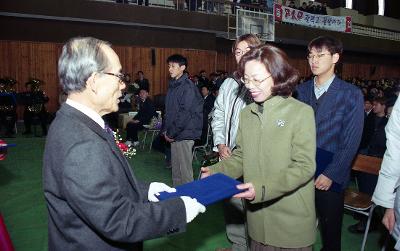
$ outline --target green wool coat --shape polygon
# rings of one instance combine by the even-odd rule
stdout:
[[[261,114],[258,104],[254,103],[241,110],[239,126],[236,140],[237,146],[230,158],[222,161],[210,167],[212,173],[220,172],[235,178],[243,177],[245,182],[251,182],[254,186],[256,194],[255,199],[246,205],[248,228],[249,235],[254,240],[261,243],[284,248],[295,248],[311,246],[314,242],[316,235],[316,222],[314,198],[314,184],[316,141],[316,135],[314,113],[311,107],[291,97],[272,96],[263,103],[263,110]]]

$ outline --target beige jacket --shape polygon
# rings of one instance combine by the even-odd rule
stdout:
[[[250,182],[254,185],[256,193],[255,199],[247,204],[247,211],[248,231],[251,238],[256,241],[277,247],[290,248],[307,247],[314,243],[316,235],[316,221],[314,199],[314,189],[313,180],[316,166],[315,162],[316,140],[314,113],[311,107],[298,101],[291,97],[287,98],[276,96],[265,101],[263,105],[263,112],[259,112],[259,105],[254,103],[244,108],[240,115],[238,134],[236,140],[237,147],[230,158],[220,162],[210,167],[212,172],[221,172],[235,178],[243,176],[245,182]]]

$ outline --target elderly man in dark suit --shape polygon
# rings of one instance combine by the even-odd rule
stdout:
[[[101,251],[124,250],[142,250],[142,240],[184,231],[187,223],[194,219],[199,212],[204,212],[205,208],[195,200],[188,197],[182,197],[159,202],[155,195],[162,191],[172,191],[173,189],[162,183],[154,182],[150,184],[137,180],[128,162],[116,144],[101,116],[117,110],[121,90],[125,88],[119,59],[108,43],[94,38],[73,38],[64,45],[58,64],[60,82],[64,92],[68,94],[67,100],[60,109],[50,128],[47,139],[44,156],[43,180],[44,192],[48,210],[48,237],[49,250],[92,250]]]
[[[328,166],[316,168],[324,169],[320,175],[315,179],[316,198],[316,210],[319,221],[323,246],[321,250],[336,251],[341,251],[341,229],[343,216],[344,196],[344,191],[349,180],[352,161],[357,151],[361,138],[364,120],[363,95],[358,88],[338,78],[335,74],[335,67],[339,60],[343,49],[342,43],[334,38],[324,36],[312,40],[308,46],[308,62],[312,72],[315,76],[313,79],[298,86],[297,91],[299,100],[309,105],[314,109],[317,133],[317,147],[332,153],[332,160]]]

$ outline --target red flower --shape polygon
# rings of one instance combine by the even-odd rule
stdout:
[[[125,143],[120,143],[122,142],[116,144],[118,145],[118,146],[122,152],[126,152],[129,148]]]
[[[126,143],[122,143],[122,139],[118,133],[118,129],[116,132],[113,132],[114,136],[114,137],[116,144],[126,158],[130,158],[136,154],[136,149],[130,146],[125,144]]]

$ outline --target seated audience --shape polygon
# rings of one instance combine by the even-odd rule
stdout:
[[[144,129],[143,125],[148,125],[153,117],[157,115],[153,102],[148,98],[148,91],[145,89],[141,89],[139,92],[139,96],[140,98],[138,106],[138,114],[130,121],[128,123],[126,127],[127,132],[126,143],[127,145],[131,145],[133,141],[133,146],[139,145],[138,136],[138,131],[142,130]]]
[[[327,12],[327,4],[325,3],[323,3],[320,10],[320,14],[323,15],[328,15]]]
[[[371,98],[367,97],[365,97],[364,100],[364,104],[365,120],[370,114],[372,115],[374,114],[370,112],[373,110],[373,102]]]
[[[306,9],[306,12],[310,13],[315,14],[315,7],[313,3],[313,1],[309,1]]]
[[[148,79],[145,78],[144,75],[143,71],[138,71],[137,74],[138,78],[134,81],[139,85],[139,90],[143,89],[147,90],[148,93],[150,91],[149,87],[149,83]]]
[[[359,153],[370,156],[382,158],[386,150],[386,138],[385,129],[388,119],[386,116],[386,101],[382,98],[376,98],[373,102],[372,116],[368,116],[365,121],[362,139],[360,147]],[[376,186],[378,178],[378,176],[372,174],[357,172],[356,176],[358,183],[358,187],[359,191],[372,196]],[[356,214],[355,218],[359,219],[359,222],[353,225],[349,226],[348,230],[353,233],[364,233],[367,222],[367,217],[362,215]],[[374,229],[377,225],[372,224],[370,229]]]
[[[294,1],[291,1],[288,3],[288,7],[295,9],[297,9],[296,5],[295,5]]]
[[[210,84],[209,83],[209,79],[207,78],[207,74],[205,70],[201,70],[199,74],[199,82],[201,86],[206,85]]]
[[[359,153],[368,155],[382,158],[386,148],[385,126],[386,126],[388,120],[386,116],[386,100],[383,98],[376,98],[373,102],[373,116],[366,120],[364,127],[362,141],[361,141]]]
[[[301,6],[300,5],[299,10],[306,12],[307,10],[307,3],[305,2],[303,2]]]
[[[200,144],[205,144],[207,137],[208,132],[208,128],[209,116],[214,106],[215,99],[216,99],[214,95],[211,93],[209,85],[203,85],[201,89],[201,93],[204,100],[203,111],[203,124],[202,133],[200,141]]]

